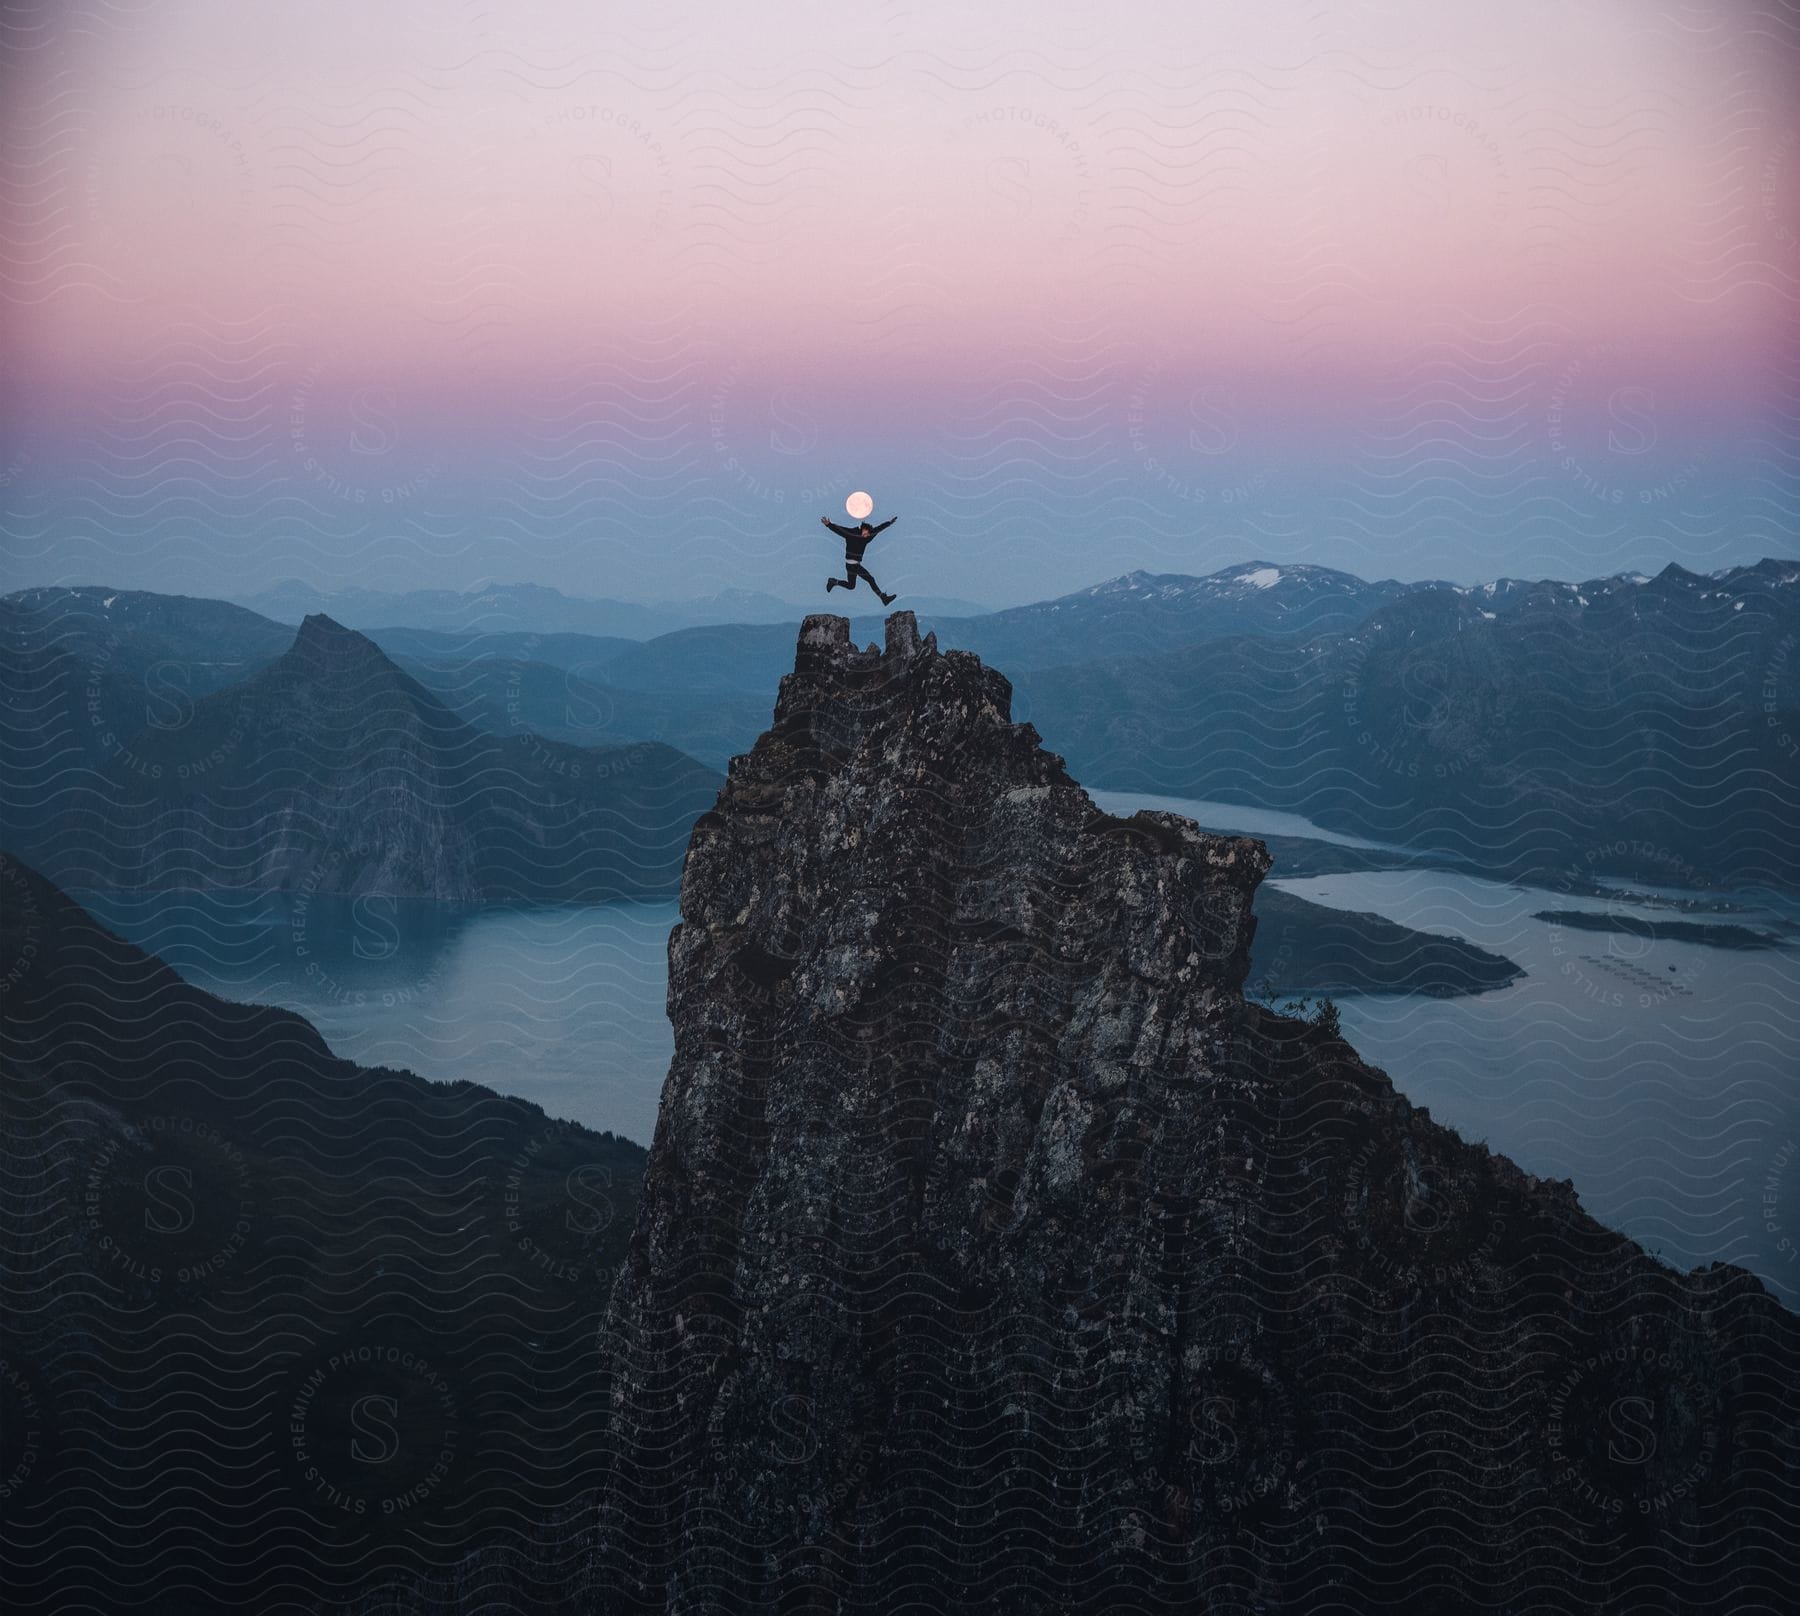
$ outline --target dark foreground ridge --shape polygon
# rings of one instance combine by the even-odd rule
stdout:
[[[1242,997],[1264,848],[1163,813],[1101,814],[1029,725],[1011,722],[1009,681],[965,652],[941,654],[904,611],[887,618],[885,650],[854,648],[844,618],[808,617],[772,723],[694,829],[670,951],[669,1009],[677,1041],[634,1233],[602,1336],[612,1414],[592,1583],[610,1608],[1020,1611],[1226,1609],[1654,1611],[1778,1607],[1786,1596],[1800,1469],[1797,1321],[1737,1268],[1677,1274],[1583,1213],[1571,1185],[1540,1180],[1434,1122],[1327,1029],[1272,1014]]]
[[[273,1006],[221,1001],[105,929],[35,870],[0,853],[0,1279],[6,1307],[0,1363],[0,1600],[9,1612],[340,1612],[422,1607],[377,1600],[381,1588],[452,1584],[460,1592],[430,1609],[542,1610],[581,1577],[607,1413],[592,1368],[593,1340],[643,1171],[638,1145],[548,1118],[538,1107],[467,1083],[441,1084],[336,1058],[309,1022]],[[460,1591],[501,1582],[500,1603]]]

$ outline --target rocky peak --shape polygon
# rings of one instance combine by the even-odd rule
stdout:
[[[287,745],[298,733],[310,736],[314,745],[328,747],[332,764],[353,774],[400,765],[410,774],[460,768],[494,744],[406,673],[370,638],[321,612],[305,616],[288,650],[271,665],[224,696],[245,701],[257,712],[252,726],[268,733],[278,745]],[[326,753],[310,759],[315,768]]]
[[[1302,1608],[1329,1597],[1396,1609],[1418,1596],[1495,1608],[1626,1609],[1635,1586],[1705,1588],[1717,1565],[1780,1586],[1776,1513],[1794,1503],[1795,1322],[1737,1269],[1677,1276],[1583,1214],[1570,1187],[1541,1181],[1431,1121],[1331,1032],[1248,1005],[1241,993],[1265,848],[1165,813],[1103,814],[1011,707],[1007,679],[894,614],[883,647],[856,648],[842,617],[807,618],[771,724],[694,827],[671,944],[668,1006],[676,1040],[636,1228],[603,1331],[614,1417],[601,1510],[596,1581],[627,1609],[943,1609]],[[1619,1460],[1619,1410],[1648,1422],[1643,1466]],[[1619,1602],[1595,1587],[1626,1564]]]
[[[781,680],[772,726],[751,752],[733,760],[728,790],[696,828],[683,885],[683,928],[725,926],[755,947],[793,953],[795,926],[828,919],[831,893],[847,888],[883,895],[867,909],[866,942],[883,954],[914,947],[920,974],[934,977],[943,969],[942,905],[954,902],[956,925],[1012,928],[1024,940],[1057,923],[1075,876],[1128,880],[1103,917],[1167,966],[1172,985],[1230,995],[1240,991],[1248,962],[1251,895],[1270,863],[1260,842],[1208,835],[1178,816],[1147,811],[1123,820],[1099,811],[1030,724],[1012,722],[1010,681],[969,652],[938,652],[935,635],[920,636],[913,612],[888,617],[884,646],[855,647],[847,618],[810,615],[799,630],[794,671]],[[742,836],[760,837],[764,814],[780,800],[781,859],[750,859]]]
[[[305,615],[288,652],[282,660],[290,669],[315,679],[348,675],[359,676],[385,669],[395,671],[391,661],[371,639],[322,613]]]

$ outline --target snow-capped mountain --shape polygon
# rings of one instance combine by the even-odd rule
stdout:
[[[1060,663],[1149,654],[1228,635],[1313,635],[1348,628],[1390,601],[1435,585],[1387,580],[1369,582],[1346,572],[1314,565],[1250,561],[1201,576],[1134,571],[1065,596],[1004,611],[960,625],[947,642],[970,647],[1000,667],[1049,667]]]

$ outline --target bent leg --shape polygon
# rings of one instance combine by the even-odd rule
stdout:
[[[867,583],[872,590],[879,595],[883,593],[875,579],[863,565],[858,563],[850,565],[847,569],[847,576],[851,581],[850,587],[854,587],[855,581],[859,579]]]

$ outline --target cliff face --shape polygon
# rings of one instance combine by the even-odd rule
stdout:
[[[1328,1031],[1266,1013],[1241,998],[1264,848],[1158,813],[1100,814],[1028,725],[1010,723],[1008,681],[963,652],[942,655],[898,612],[883,651],[854,649],[843,618],[808,618],[773,722],[694,830],[669,957],[675,1048],[635,1232],[603,1332],[613,1423],[594,1577],[609,1607],[977,1610],[1339,1608],[1661,1610],[1774,1596],[1800,1487],[1795,1322],[1737,1269],[1677,1276],[1583,1214],[1570,1187],[1541,1181],[1433,1123]]]

